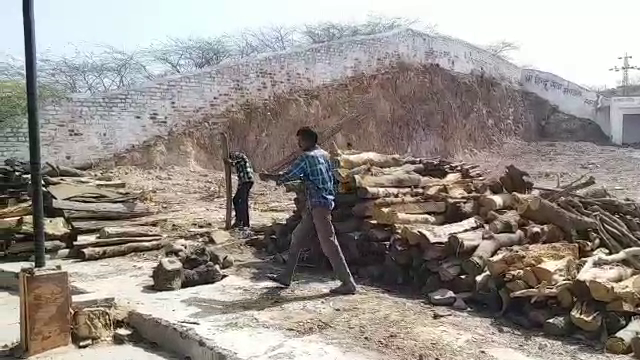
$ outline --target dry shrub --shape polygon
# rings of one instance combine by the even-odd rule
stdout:
[[[151,142],[134,158],[132,154],[126,155],[127,163],[164,165],[162,164],[186,165],[190,162],[205,167],[221,167],[218,131],[223,128],[220,118],[228,120],[226,124],[232,148],[246,152],[258,169],[270,167],[296,148],[295,132],[300,126],[309,125],[321,131],[349,115],[360,115],[360,120],[347,122],[335,140],[341,147],[350,141],[356,149],[377,151],[384,153],[410,153],[417,156],[435,156],[452,157],[462,152],[490,147],[511,138],[520,138],[532,125],[531,117],[527,113],[520,92],[516,89],[486,77],[454,74],[435,65],[423,66],[410,66],[399,64],[373,75],[357,75],[338,83],[311,89],[297,89],[277,95],[265,101],[248,101],[238,104],[217,117],[179,134],[172,134],[168,138]]]

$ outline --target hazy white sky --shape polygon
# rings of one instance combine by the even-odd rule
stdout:
[[[636,0],[583,1],[573,0],[542,0],[532,1],[510,0],[328,0],[311,1],[295,0],[34,0],[36,8],[36,31],[38,50],[63,51],[68,44],[105,43],[128,49],[170,36],[214,35],[250,27],[256,27],[273,24],[297,24],[327,20],[339,21],[362,20],[369,14],[375,14],[416,18],[423,22],[435,24],[440,32],[474,43],[481,44],[504,38],[519,43],[522,49],[515,57],[517,63],[531,65],[543,70],[552,72],[577,83],[593,85],[614,85],[621,75],[607,70],[613,66],[622,64],[617,58],[627,52],[638,57],[636,64],[640,65],[640,43],[637,39],[640,2]],[[0,51],[18,55],[23,54],[21,0],[0,0]]]

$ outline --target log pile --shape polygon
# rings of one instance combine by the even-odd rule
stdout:
[[[124,255],[129,253],[159,249],[164,245],[163,239],[158,229],[149,227],[160,223],[164,219],[154,214],[148,206],[139,201],[143,194],[125,189],[125,183],[107,176],[93,174],[72,168],[52,165],[47,163],[43,168],[43,192],[45,216],[45,251],[52,256],[77,256],[85,260]],[[8,159],[0,169],[0,255],[21,258],[30,258],[34,252],[32,211],[30,197],[30,176],[28,163]],[[112,231],[121,231],[120,236],[114,236]]]
[[[640,352],[640,321],[635,316],[640,314],[640,205],[630,200],[613,198],[605,191],[587,189],[596,182],[590,177],[583,177],[569,184],[555,188],[536,188],[526,172],[509,165],[498,178],[484,178],[473,165],[382,154],[335,151],[334,158],[339,189],[333,212],[333,219],[338,241],[353,272],[363,278],[389,285],[409,285],[423,292],[431,303],[465,309],[470,305],[488,308],[522,326],[541,329],[550,335],[583,336],[593,339],[606,339],[606,348],[613,353],[629,353],[636,347]],[[276,224],[267,230],[263,240],[255,244],[284,261],[292,232],[306,209],[305,192],[301,184],[290,184],[288,190],[296,193],[296,211],[285,223]],[[306,260],[318,265],[327,263],[318,247],[308,251]]]
[[[234,265],[233,258],[221,255],[214,245],[205,245],[199,242],[181,240],[166,245],[164,249],[165,256],[161,259],[152,274],[154,290],[161,291],[166,291],[177,290],[184,288],[213,283],[220,281],[227,276],[221,270],[229,268]]]

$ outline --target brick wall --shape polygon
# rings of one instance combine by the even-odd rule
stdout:
[[[13,157],[21,159],[28,159],[28,155],[29,151],[28,146],[28,132],[26,120],[24,120],[14,125],[0,131],[0,159],[11,158]]]
[[[460,73],[483,73],[509,83],[518,84],[521,78],[521,68],[465,42],[447,37],[431,36],[411,30],[401,30],[385,34],[351,39],[280,53],[263,55],[255,58],[226,63],[199,73],[166,78],[134,89],[90,97],[74,97],[59,105],[50,105],[41,109],[43,155],[46,160],[62,163],[80,163],[103,158],[127,149],[153,137],[167,135],[170,130],[179,130],[206,117],[208,121],[225,122],[219,115],[234,104],[247,99],[266,99],[273,94],[297,88],[309,88],[361,73],[375,73],[377,69],[402,61],[412,64],[437,64],[443,68]],[[13,129],[1,134],[2,139],[16,139],[3,147],[5,153],[17,156],[26,154],[22,136],[17,136]]]

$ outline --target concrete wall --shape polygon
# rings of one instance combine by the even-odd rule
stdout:
[[[602,112],[597,111],[602,101],[600,96],[596,93],[571,82],[551,73],[530,69],[523,69],[521,83],[523,90],[532,92],[547,100],[553,105],[557,106],[560,111],[578,117],[593,120],[600,126],[605,134],[610,135],[611,132],[608,117]]]
[[[628,143],[624,140],[635,138],[632,134],[626,134],[627,131],[633,132],[638,130],[633,127],[634,126],[627,127],[627,125],[633,125],[624,121],[625,115],[636,114],[640,114],[640,97],[612,97],[610,104],[611,134],[612,141],[616,144]]]
[[[265,99],[276,93],[298,88],[309,88],[361,73],[373,73],[382,68],[400,61],[412,64],[435,64],[454,72],[466,74],[484,74],[518,86],[521,81],[524,89],[533,92],[559,106],[560,110],[576,116],[595,119],[595,95],[555,75],[529,70],[523,71],[515,65],[463,41],[447,37],[433,36],[406,29],[379,35],[348,39],[331,43],[222,64],[214,68],[199,73],[167,78],[133,89],[91,97],[74,97],[59,105],[51,105],[41,108],[43,155],[46,160],[62,163],[78,163],[105,157],[127,149],[155,136],[167,135],[170,130],[179,130],[206,117],[207,121],[225,122],[217,116],[230,106],[247,99]],[[26,143],[11,140],[4,148],[4,154],[25,155]],[[24,139],[7,131],[5,139]]]

